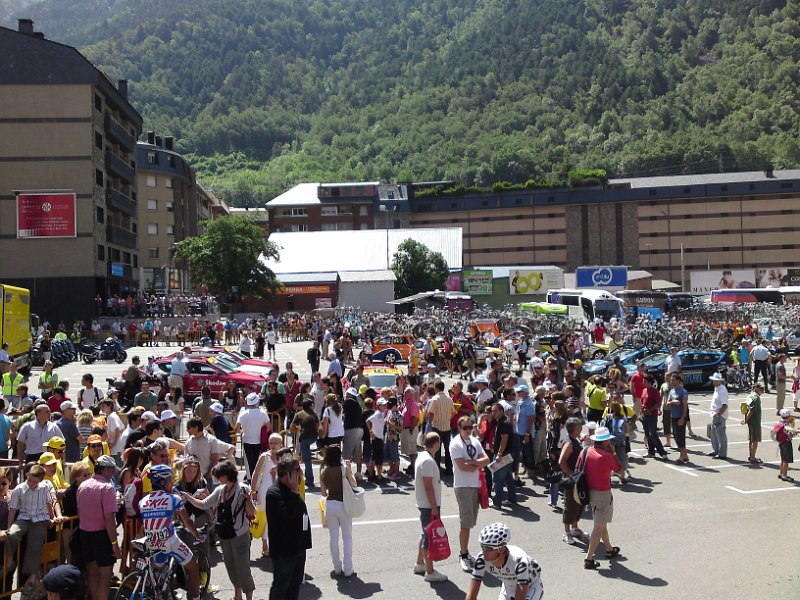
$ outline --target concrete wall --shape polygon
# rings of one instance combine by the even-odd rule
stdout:
[[[376,282],[339,282],[339,300],[336,306],[343,307],[360,307],[366,311],[387,312],[394,312],[394,305],[385,304],[394,299],[394,281],[378,281]]]

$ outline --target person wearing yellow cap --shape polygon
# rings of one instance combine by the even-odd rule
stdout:
[[[57,493],[63,492],[68,487],[63,478],[63,474],[59,473],[59,462],[55,455],[51,452],[44,452],[39,459],[39,464],[43,466],[45,470],[45,480],[50,481]]]
[[[367,391],[369,390],[369,386],[363,383],[358,389],[358,394],[356,398],[360,406],[362,411],[364,410],[365,406],[365,402]]]
[[[81,462],[87,465],[93,475],[94,473],[94,467],[97,460],[104,452],[104,444],[100,435],[94,434],[88,437],[86,449],[87,449],[87,455]]]
[[[65,482],[63,471],[63,464],[65,460],[66,442],[64,438],[60,436],[53,436],[47,443],[44,449],[45,450],[45,454],[50,453],[56,458],[57,464],[56,468],[58,476],[62,482]]]

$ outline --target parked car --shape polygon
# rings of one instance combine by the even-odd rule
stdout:
[[[414,338],[410,335],[404,334],[389,334],[376,337],[372,342],[372,358],[373,362],[392,364],[399,362],[408,362],[411,351],[414,346],[415,342]]]
[[[685,386],[698,387],[710,385],[709,379],[714,373],[719,372],[725,373],[728,369],[726,352],[715,349],[706,348],[704,349],[685,349],[677,352],[681,359],[681,373]],[[665,363],[668,352],[659,352],[648,357],[641,361],[645,366],[645,371],[655,376],[660,383],[664,381],[665,373]]]
[[[615,350],[603,358],[589,360],[583,363],[583,370],[586,376],[590,376],[603,373],[614,364],[614,359],[619,358],[629,374],[636,371],[636,364],[654,352],[655,351],[645,347],[640,348],[628,347],[622,347]]]
[[[191,357],[183,359],[187,367],[188,372],[184,377],[184,396],[188,399],[200,395],[200,391],[203,386],[208,385],[215,396],[227,386],[228,381],[233,381],[238,389],[249,389],[249,386],[254,385],[260,389],[264,384],[266,380],[265,376],[230,368],[224,361],[220,361],[215,357]],[[168,375],[171,370],[172,359],[163,358],[155,361],[160,371]]]

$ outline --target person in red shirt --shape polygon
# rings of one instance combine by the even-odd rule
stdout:
[[[584,565],[584,569],[597,569],[601,564],[593,559],[601,538],[605,547],[605,558],[612,558],[620,554],[620,547],[612,546],[609,538],[608,525],[612,520],[613,512],[613,503],[610,478],[612,472],[616,472],[621,478],[624,473],[616,457],[612,441],[614,437],[606,427],[599,427],[590,438],[594,442],[594,446],[586,450],[585,469],[585,475],[589,490],[590,502],[593,515],[593,528],[591,533]]]
[[[643,425],[648,451],[648,458],[654,458],[656,452],[665,459],[667,454],[658,435],[657,429],[658,425],[658,418],[662,401],[661,395],[656,386],[656,382],[653,376],[648,374],[644,376],[645,388],[642,395],[642,413],[641,420]]]
[[[630,389],[633,399],[634,416],[636,420],[638,420],[642,409],[642,397],[645,387],[645,371],[644,364],[640,363],[637,367],[637,372],[630,378]]]
[[[606,329],[602,321],[595,326],[593,332],[594,342],[600,344],[604,343],[606,333]]]

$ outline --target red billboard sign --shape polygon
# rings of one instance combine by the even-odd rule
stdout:
[[[21,193],[17,195],[17,238],[76,237],[76,195],[72,193],[45,193]]]

